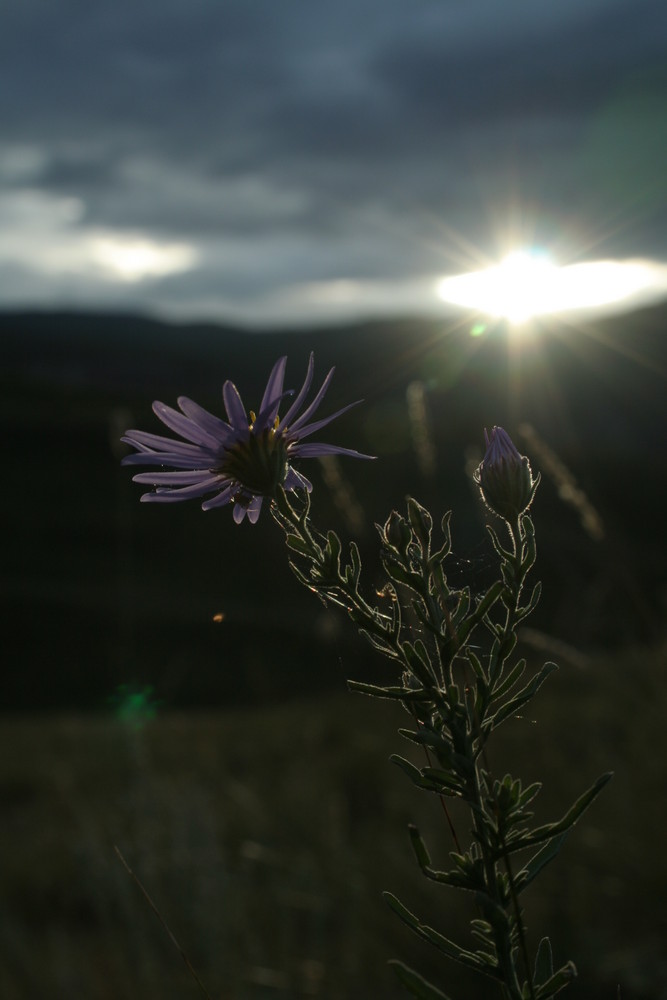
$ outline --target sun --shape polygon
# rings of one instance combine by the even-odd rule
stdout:
[[[518,250],[508,255],[497,265],[480,271],[444,278],[437,283],[437,294],[443,301],[493,316],[505,318],[515,324],[521,324],[535,316],[586,309],[600,309],[654,292],[658,284],[665,290],[665,276],[662,269],[647,261],[636,260],[624,261],[605,260],[559,266],[544,252],[533,250]]]

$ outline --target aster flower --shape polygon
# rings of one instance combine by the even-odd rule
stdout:
[[[520,454],[508,434],[503,428],[494,426],[490,435],[484,430],[486,449],[484,457],[473,477],[479,485],[484,501],[490,509],[511,523],[526,510],[532,502],[539,479],[533,479],[528,458]]]
[[[257,521],[265,497],[274,498],[280,485],[287,491],[312,490],[311,482],[292,466],[293,459],[342,454],[358,458],[372,458],[354,450],[324,443],[301,442],[358,403],[349,404],[328,417],[310,422],[326,393],[334,372],[332,368],[311,402],[302,410],[313,379],[314,359],[311,352],[305,382],[283,417],[278,416],[281,403],[294,392],[283,391],[286,357],[280,358],[272,369],[257,413],[247,413],[236,386],[230,381],[224,382],[223,395],[227,421],[212,414],[187,397],[178,397],[180,412],[156,400],[152,409],[161,421],[185,440],[179,440],[136,430],[128,430],[121,440],[138,450],[122,459],[122,465],[161,466],[159,471],[138,473],[133,481],[153,486],[154,490],[143,495],[141,501],[169,503],[212,495],[202,503],[202,509],[207,510],[233,503],[233,518],[238,524],[247,516],[251,524]]]

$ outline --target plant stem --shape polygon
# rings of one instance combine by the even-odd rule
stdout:
[[[480,817],[486,810],[477,763],[475,763],[472,780],[469,786],[471,811],[473,818],[473,827],[482,852],[486,890],[487,895],[495,905],[504,910],[498,889],[497,870],[492,847],[488,842],[486,831]],[[511,934],[493,926],[494,941],[498,963],[504,978],[503,992],[506,992],[507,1000],[523,1000],[516,968],[512,952]]]
[[[530,1000],[535,1000],[535,996],[530,963],[528,954],[524,927],[509,854],[504,839],[501,834],[501,839],[503,854],[503,859],[505,863],[514,910],[520,946],[526,974],[526,980],[528,985]]]
[[[513,606],[508,609],[505,631],[507,635],[515,629],[520,594],[527,571],[523,561],[523,550],[524,534],[520,517],[512,524],[508,523],[508,528],[513,542],[515,578],[514,599]],[[503,855],[515,916],[518,937],[524,965],[530,1000],[535,1000],[534,988],[524,926],[510,858],[502,831],[499,831]]]

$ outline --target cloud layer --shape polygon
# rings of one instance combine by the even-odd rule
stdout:
[[[658,0],[565,0],[556,5],[488,0],[415,4],[406,0],[343,0],[335,5],[259,0],[120,0],[113,5],[75,0],[10,0],[0,39],[4,84],[0,91],[0,301],[9,304],[135,305],[168,313],[284,322],[382,309],[384,288],[388,311],[435,307],[434,281],[444,274],[473,269],[518,244],[538,242],[566,261],[637,256],[667,260],[667,129],[664,112],[667,89],[667,8]]]

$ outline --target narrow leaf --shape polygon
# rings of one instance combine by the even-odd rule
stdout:
[[[457,605],[452,615],[452,622],[455,628],[457,628],[468,613],[471,602],[471,595],[469,586],[459,592],[459,597]]]
[[[536,797],[542,787],[542,783],[538,781],[533,783],[525,789],[519,793],[517,805],[520,807],[524,807]]]
[[[488,681],[486,673],[479,658],[477,656],[472,649],[468,648],[466,650],[466,656],[476,676],[486,685]]]
[[[511,844],[510,850],[515,851],[547,840],[551,840],[561,834],[570,830],[594,799],[613,776],[613,772],[608,772],[599,777],[594,785],[579,797],[570,809],[558,822],[545,825],[536,829],[531,833],[519,838]]]
[[[286,541],[287,546],[293,550],[305,555],[310,554],[310,548],[305,540],[294,534],[287,534]]]
[[[493,527],[487,524],[486,527],[491,539],[494,548],[497,554],[503,559],[510,560],[514,558],[514,554],[509,550],[504,548],[500,542],[498,536]]]
[[[341,550],[341,543],[335,532],[329,530],[327,533],[327,552],[334,560],[338,561]]]
[[[363,636],[372,646],[390,659],[398,659],[399,656],[392,643],[381,634],[379,637],[371,632],[368,628],[362,627],[359,623],[359,621],[351,611],[350,616],[355,620],[359,628],[359,634]],[[362,621],[366,618],[359,617]]]
[[[421,690],[414,690],[409,688],[399,687],[383,687],[360,681],[348,680],[347,685],[350,690],[376,697],[388,699],[392,699],[409,702],[428,702],[433,700],[431,693]]]
[[[419,1000],[449,1000],[448,996],[424,979],[417,973],[399,961],[395,960],[390,960],[388,964],[391,966],[403,986],[408,990],[411,995]]]
[[[412,672],[423,685],[428,688],[432,688],[435,684],[435,680],[431,663],[426,648],[421,640],[418,640],[413,644],[407,641],[403,643],[402,648],[407,662]]]
[[[441,522],[441,528],[442,532],[445,537],[445,546],[448,552],[451,548],[451,538],[450,523],[452,515],[452,511],[447,511],[443,516]]]
[[[539,986],[536,992],[536,1000],[545,1000],[555,995],[567,986],[576,978],[577,974],[576,967],[572,962],[569,962],[560,969],[546,982]]]
[[[492,692],[492,701],[501,698],[510,690],[523,674],[526,666],[526,659],[521,659],[512,667],[507,675],[500,682],[496,688]]]
[[[518,612],[521,620],[526,617],[535,609],[540,599],[542,586],[540,582],[537,582],[534,587],[529,600],[525,606],[519,607]]]
[[[422,778],[421,787],[428,787],[438,791],[450,788],[458,791],[462,790],[464,783],[462,779],[452,770],[447,771],[439,768],[429,767],[425,767],[422,772]]]
[[[475,954],[462,948],[430,927],[421,923],[417,917],[413,914],[392,894],[384,891],[383,897],[390,907],[418,936],[432,944],[449,958],[477,971],[483,972],[492,978],[500,980],[502,975],[497,968],[490,967]]]
[[[385,569],[392,580],[409,588],[422,597],[425,591],[425,587],[423,579],[420,575],[409,570],[400,565],[396,562],[388,560],[384,560]]]
[[[411,779],[414,783],[420,786],[422,782],[422,774],[421,770],[409,761],[398,754],[392,754],[389,758],[390,762],[394,763],[404,771]]]
[[[355,542],[351,541],[349,544],[349,548],[351,561],[352,579],[356,589],[357,588],[361,571],[361,560],[358,547]]]
[[[408,828],[411,844],[420,868],[425,869],[430,868],[431,864],[431,859],[425,844],[416,826],[410,824]]]
[[[551,946],[549,938],[545,936],[541,940],[539,944],[535,961],[534,982],[537,986],[547,982],[553,975],[553,959]]]
[[[398,734],[416,744],[433,748],[440,754],[446,753],[450,755],[450,749],[449,745],[445,740],[442,735],[424,726],[416,731],[403,728],[398,729]]]
[[[516,879],[517,887],[519,893],[525,889],[548,863],[555,858],[559,851],[567,836],[567,832],[552,839],[532,857],[518,874]]]
[[[439,637],[442,635],[440,628],[435,626],[433,622],[430,619],[427,611],[423,602],[423,598],[420,597],[411,601],[411,605],[415,613],[419,620],[421,625],[431,633]]]
[[[389,759],[403,770],[418,788],[438,794],[442,794],[454,796],[460,795],[462,786],[456,775],[430,768],[426,768],[422,771],[409,761],[397,754],[392,754]]]
[[[555,663],[547,662],[543,666],[527,685],[523,688],[508,702],[498,709],[491,719],[494,727],[499,725],[526,703],[532,699],[548,676],[558,668]]]
[[[458,648],[462,646],[469,635],[474,628],[485,616],[501,595],[503,589],[503,585],[501,581],[496,581],[483,596],[469,616],[462,623],[459,627],[456,633],[456,637]]]

